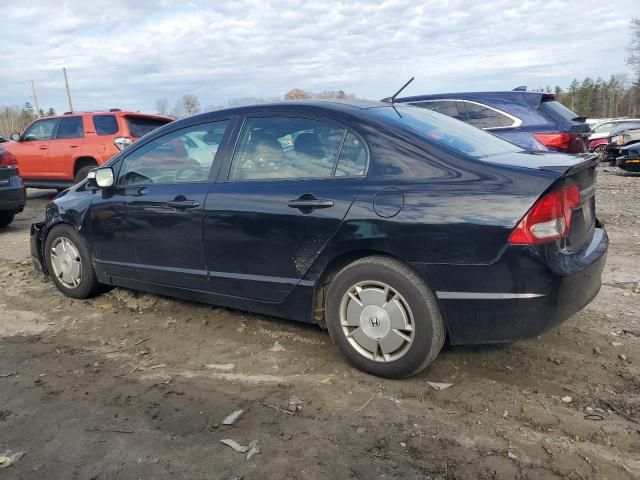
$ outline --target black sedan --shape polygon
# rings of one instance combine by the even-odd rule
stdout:
[[[588,158],[562,154],[531,153],[481,130],[427,109],[374,102],[286,102],[211,112],[174,122],[147,135],[47,205],[46,221],[32,226],[32,253],[36,266],[49,275],[64,295],[87,299],[114,285],[313,323],[326,327],[343,354],[360,369],[380,376],[399,377],[415,374],[434,360],[448,337],[451,345],[506,342],[537,335],[585,306],[599,291],[609,238],[595,215],[595,155]]]
[[[23,211],[26,200],[26,190],[23,182],[20,176],[15,156],[0,145],[0,228],[10,225],[13,221],[15,215]]]

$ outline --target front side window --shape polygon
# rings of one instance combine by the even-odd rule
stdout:
[[[501,128],[513,126],[514,120],[499,112],[485,106],[469,102],[463,102],[469,118],[468,123],[478,128],[484,129],[487,128]]]
[[[36,140],[38,141],[49,140],[53,137],[53,132],[58,122],[58,119],[46,119],[42,120],[39,120],[32,124],[23,135],[23,141],[32,141]]]
[[[436,100],[432,101],[418,102],[413,105],[440,113],[461,121],[467,121],[468,119],[464,106],[461,102],[453,100]]]
[[[320,121],[300,118],[276,117],[248,118],[243,127],[232,163],[229,180],[283,179],[298,178],[315,178],[330,177],[334,170],[339,152],[347,130]]]
[[[64,139],[77,138],[84,137],[84,133],[82,117],[67,117],[61,119],[56,136],[56,139]]]
[[[228,125],[228,121],[218,121],[186,128],[165,135],[132,152],[124,159],[118,178],[117,185],[144,185],[178,183],[207,182],[212,165],[216,165],[219,160],[218,147]]]
[[[113,135],[117,133],[119,129],[118,123],[115,115],[93,115],[93,121],[95,129],[97,135]]]

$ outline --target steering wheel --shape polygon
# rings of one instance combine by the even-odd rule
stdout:
[[[189,165],[177,171],[175,175],[175,179],[179,181],[198,181],[203,179],[204,173],[202,167],[194,165]]]

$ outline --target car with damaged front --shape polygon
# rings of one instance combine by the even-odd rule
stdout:
[[[89,298],[116,286],[317,324],[325,329],[350,362],[366,372],[385,377],[405,377],[418,372],[434,360],[447,339],[453,345],[508,342],[538,335],[588,304],[599,291],[608,245],[607,234],[595,215],[597,157],[527,151],[491,134],[428,109],[382,102],[293,101],[220,110],[190,117],[159,128],[126,149],[47,205],[45,221],[32,225],[31,250],[35,265],[50,277],[62,294],[75,298]]]

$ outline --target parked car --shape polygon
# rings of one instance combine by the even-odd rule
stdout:
[[[616,165],[623,170],[633,172],[640,172],[640,142],[636,142],[620,148],[619,156],[616,159]]]
[[[324,325],[344,355],[360,369],[379,376],[400,377],[415,374],[435,359],[447,336],[453,345],[505,342],[537,335],[585,306],[599,291],[608,243],[607,235],[595,216],[595,157],[529,152],[486,132],[432,111],[406,105],[371,102],[290,102],[214,111],[180,120],[159,129],[120,153],[48,205],[44,222],[32,225],[31,250],[36,267],[48,274],[61,292],[73,298],[87,298],[118,286]],[[193,135],[201,138],[224,129],[221,141],[202,144],[203,156],[216,150],[209,168],[187,167],[188,153],[172,168],[164,164],[166,147]]]
[[[465,122],[504,138],[528,150],[555,151],[570,153],[584,153],[588,151],[587,142],[590,129],[584,118],[579,116],[556,100],[555,95],[551,94],[521,90],[499,92],[475,92],[423,95],[401,98],[396,102],[407,103],[441,113]]]
[[[623,125],[615,129],[608,138],[608,143],[605,149],[605,153],[604,160],[610,162],[611,166],[616,166],[617,159],[620,155],[621,149],[626,146],[630,146],[636,143],[640,142],[640,128],[631,127],[629,128]]]
[[[22,212],[24,208],[26,200],[25,188],[19,173],[15,156],[0,144],[0,228],[5,227],[11,224],[16,214]]]
[[[40,118],[28,126],[23,134],[12,134],[12,141],[3,145],[16,156],[25,183],[28,187],[43,188],[65,188],[84,179],[90,170],[101,165],[121,150],[139,138],[155,129],[172,121],[171,118],[112,109],[107,112],[67,113],[63,115]]]
[[[609,137],[614,130],[624,129],[636,127],[640,127],[640,119],[616,119],[603,122],[596,125],[592,128],[592,132],[589,138],[589,151],[600,154],[599,155],[604,159]]]

